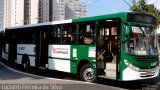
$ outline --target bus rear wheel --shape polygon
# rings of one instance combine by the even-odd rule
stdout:
[[[86,64],[81,68],[80,73],[80,79],[87,82],[96,82],[96,76],[94,74],[94,70],[91,64]]]

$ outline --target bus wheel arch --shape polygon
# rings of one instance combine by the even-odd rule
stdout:
[[[78,71],[79,78],[84,81],[89,82],[96,82],[96,76],[94,74],[94,70],[92,64],[87,60],[81,60],[78,65],[77,71]],[[90,79],[91,78],[93,79]]]
[[[22,66],[24,69],[28,69],[30,66],[30,60],[28,55],[26,54],[25,53],[22,57]]]

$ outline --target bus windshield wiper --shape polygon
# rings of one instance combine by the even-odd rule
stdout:
[[[146,36],[141,26],[137,26],[139,27],[141,31],[143,36],[146,38]]]

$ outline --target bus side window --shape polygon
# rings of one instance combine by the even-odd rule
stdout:
[[[49,41],[49,43],[54,44],[61,44],[61,27],[59,26],[54,26],[51,32],[49,38],[50,36]]]
[[[64,26],[64,28],[62,34],[62,40],[63,42],[61,43],[66,44],[76,44],[76,25],[68,25]]]
[[[91,23],[81,24],[80,25],[80,26],[78,34],[78,43],[81,44],[88,44],[86,45],[94,44],[95,38],[95,33],[94,35],[95,30],[94,32],[95,28],[95,23],[93,22],[89,22]]]

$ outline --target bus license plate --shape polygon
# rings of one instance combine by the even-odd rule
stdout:
[[[152,76],[153,74],[153,72],[152,71],[148,71],[148,73],[147,71],[145,75],[148,76]]]

